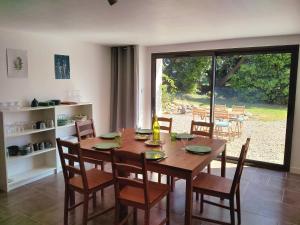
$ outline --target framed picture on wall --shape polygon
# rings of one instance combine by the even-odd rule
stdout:
[[[55,72],[55,79],[70,79],[70,63],[69,56],[65,55],[59,55],[55,54],[54,56]]]
[[[7,77],[12,78],[27,78],[28,76],[28,65],[27,52],[26,50],[10,49],[6,49],[7,63]]]

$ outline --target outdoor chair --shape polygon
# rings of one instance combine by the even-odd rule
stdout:
[[[228,111],[216,111],[215,114],[215,132],[214,132],[217,138],[220,137],[227,137],[229,141],[233,139],[234,137],[234,126],[235,124],[230,120],[229,113]]]

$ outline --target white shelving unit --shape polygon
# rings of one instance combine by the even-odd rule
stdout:
[[[63,105],[47,107],[38,107],[34,108],[26,107],[18,109],[0,111],[0,189],[7,192],[13,189],[53,174],[61,170],[59,157],[56,146],[56,138],[73,139],[69,137],[76,134],[75,127],[75,123],[71,123],[63,126],[57,126],[57,120],[60,115],[63,114],[70,117],[81,114],[86,116],[91,119],[93,115],[92,104],[88,103],[78,103],[80,104],[68,105]],[[55,121],[55,126],[51,128],[41,129],[28,129],[21,132],[13,133],[6,133],[6,125],[21,121],[31,122],[32,121],[46,121],[51,120]],[[41,150],[35,151],[26,155],[9,156],[7,147],[14,145],[21,146],[30,143],[38,143],[43,141],[47,141],[51,142],[53,147]]]

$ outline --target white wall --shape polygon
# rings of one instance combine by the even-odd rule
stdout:
[[[154,46],[150,46],[145,49],[146,59],[142,60],[146,63],[144,66],[146,69],[147,73],[141,74],[144,85],[143,95],[142,99],[144,107],[143,114],[144,122],[143,126],[149,126],[151,119],[151,53],[168,52],[185,51],[218,49],[235,48],[252,47],[265,46],[288,45],[300,44],[300,35],[295,35],[293,36],[281,36],[267,37],[255,38],[237,39],[217,41],[204,42],[181,44],[170,45]],[[300,134],[300,90],[297,90],[296,99],[294,129],[292,149],[291,168],[291,172],[298,173],[300,174],[300,139],[298,138]],[[298,75],[297,89],[300,89],[300,78]],[[298,73],[300,75],[300,62],[299,60]]]
[[[110,48],[96,44],[80,42],[76,42],[69,39],[63,39],[17,32],[0,31],[0,102],[4,101],[19,100],[25,103],[31,101],[34,97],[41,101],[53,99],[66,99],[68,90],[80,90],[82,101],[93,103],[94,109],[94,117],[97,133],[107,132],[109,130],[110,102]],[[16,79],[18,78],[7,78],[6,65],[6,48],[23,49],[28,51],[28,78]],[[70,60],[71,80],[55,80],[54,67],[54,54],[65,54],[70,56]]]

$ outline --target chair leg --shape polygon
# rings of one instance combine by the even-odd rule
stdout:
[[[201,194],[200,207],[200,214],[204,213],[203,212],[204,204],[203,199],[204,201],[204,196],[205,195]]]
[[[169,191],[166,197],[167,198],[166,201],[167,199],[166,204],[166,225],[169,225],[170,223],[170,193]],[[168,179],[167,181],[168,185],[170,183],[168,177],[166,178]]]
[[[234,197],[230,199],[230,211],[231,225],[235,225],[235,212],[234,201]]]
[[[93,207],[96,208],[97,202],[97,196],[95,191],[92,195],[93,199]]]
[[[69,200],[69,191],[67,187],[65,189],[64,207],[64,225],[68,225],[68,216]]]
[[[242,224],[241,223],[241,215],[240,200],[240,190],[238,187],[236,195],[237,213],[238,219],[238,225]]]
[[[161,173],[158,173],[158,183],[161,183]]]
[[[145,210],[144,221],[144,225],[150,225],[150,211],[149,210]]]
[[[173,192],[175,188],[175,178],[173,177],[171,177],[171,192]]]
[[[83,225],[87,225],[88,217],[88,208],[89,198],[89,194],[86,194],[85,192],[84,197],[83,210],[83,214],[82,223]]]
[[[211,174],[211,166],[210,162],[207,166],[207,173],[210,174]]]
[[[199,193],[196,193],[196,201],[199,201]]]
[[[119,217],[120,209],[120,205],[116,200],[115,205],[115,219],[114,224],[117,225],[119,224]]]
[[[105,170],[105,166],[103,161],[102,160],[100,167],[103,172]],[[104,189],[102,189],[101,192],[101,197],[103,200],[104,196]]]
[[[137,208],[134,208],[133,211],[133,224],[136,225],[137,225]]]

